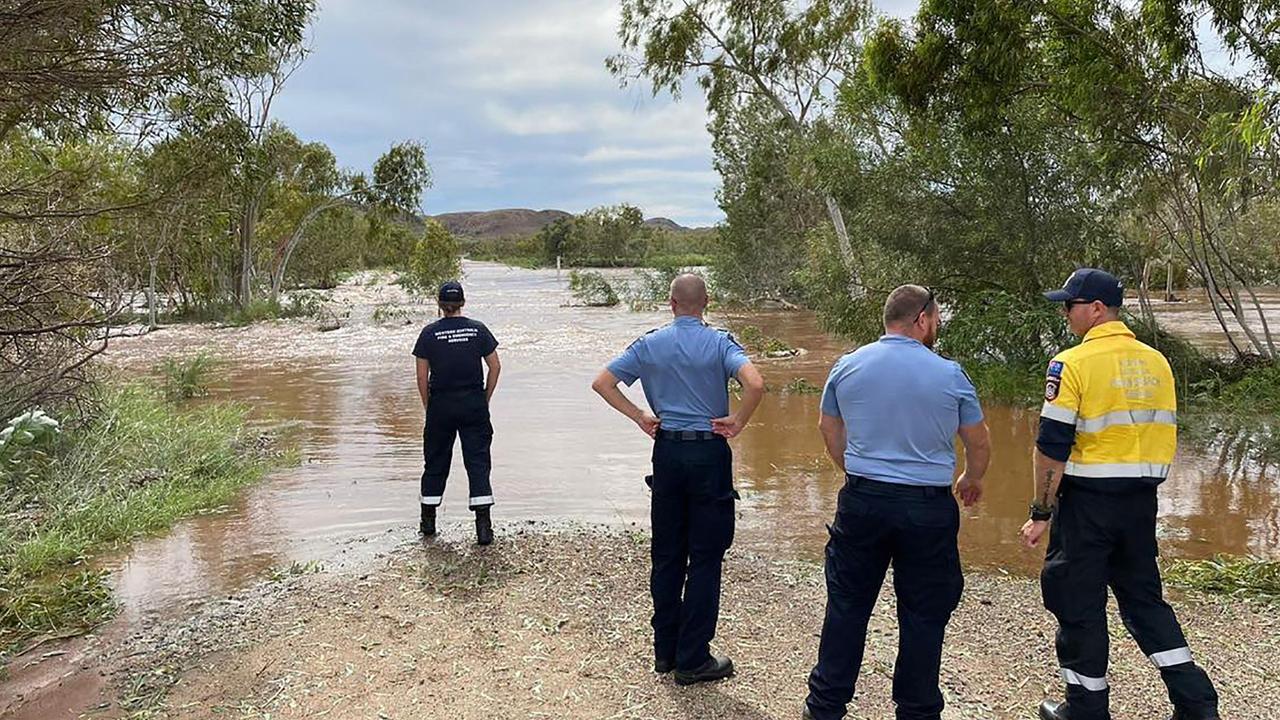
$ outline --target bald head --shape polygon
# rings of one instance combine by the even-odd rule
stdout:
[[[671,283],[670,294],[673,310],[678,315],[700,315],[706,308],[708,301],[707,291],[705,281],[701,276],[691,273],[685,273],[677,276]]]

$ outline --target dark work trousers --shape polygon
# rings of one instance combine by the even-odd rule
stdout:
[[[1108,708],[1109,692],[1106,676],[1108,663],[1107,586],[1112,588],[1126,629],[1160,672],[1171,700],[1183,720],[1217,717],[1217,695],[1206,673],[1193,662],[1187,642],[1172,609],[1163,598],[1155,533],[1157,501],[1155,488],[1123,494],[1100,493],[1071,485],[1068,479],[1060,494],[1060,501],[1053,519],[1041,584],[1045,606],[1060,623],[1055,645],[1066,690],[1069,717],[1073,720],[1104,720],[1110,718]]]
[[[809,677],[808,707],[816,720],[842,718],[852,698],[863,658],[868,622],[890,564],[894,567],[893,583],[897,601],[899,643],[893,678],[893,696],[898,720],[938,720],[945,703],[938,685],[944,631],[963,591],[963,579],[957,545],[960,512],[947,486],[924,487],[885,483],[850,475],[839,495],[837,512],[826,548],[825,573],[828,597],[817,662]]]
[[[483,389],[457,392],[432,392],[429,397],[424,432],[424,471],[421,478],[421,504],[425,506],[437,506],[441,504],[451,464],[455,439],[461,437],[463,458],[469,482],[469,508],[474,509],[490,506],[494,503],[490,481],[491,463],[490,447],[493,434],[487,399]]]
[[[723,556],[732,543],[734,530],[734,491],[732,485],[732,451],[723,437],[701,440],[675,440],[658,437],[654,444],[652,487],[651,594],[654,607],[653,619],[655,659],[675,662],[676,670],[693,671],[710,660],[709,644],[714,636],[718,617]]]

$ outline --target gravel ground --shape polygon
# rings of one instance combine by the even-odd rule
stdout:
[[[732,656],[738,676],[715,684],[683,688],[651,671],[646,537],[608,528],[527,526],[524,530],[501,529],[495,546],[478,549],[458,524],[433,542],[407,544],[366,575],[312,574],[279,581],[208,606],[193,618],[158,628],[118,650],[114,662],[120,701],[112,714],[183,718],[376,718],[380,719],[581,718],[798,718],[808,671],[814,661],[824,605],[821,567],[731,551],[727,559],[721,617],[714,648]],[[944,718],[1033,718],[1039,700],[1061,693],[1052,649],[1053,623],[1040,604],[1038,585],[1031,579],[970,572],[962,604],[950,624],[943,665]],[[1224,719],[1268,717],[1280,703],[1280,615],[1273,606],[1196,594],[1174,599],[1192,648],[1218,686]],[[1164,720],[1170,711],[1158,674],[1126,635],[1112,606],[1112,708],[1118,720]],[[892,593],[883,595],[872,619],[866,659],[851,718],[891,719],[890,682],[896,639]]]

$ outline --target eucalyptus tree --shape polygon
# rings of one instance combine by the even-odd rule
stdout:
[[[743,2],[732,0],[623,0],[619,32],[623,52],[606,60],[608,69],[625,83],[641,79],[649,80],[655,93],[669,92],[678,97],[687,79],[694,77],[705,95],[712,118],[733,116],[756,101],[767,104],[794,137],[803,142],[811,141],[816,130],[830,117],[841,80],[856,73],[862,51],[860,39],[873,13],[865,0],[815,0],[799,4],[782,0]],[[828,214],[848,281],[848,291],[853,298],[864,294],[855,247],[849,237],[842,209],[827,187],[816,187]]]

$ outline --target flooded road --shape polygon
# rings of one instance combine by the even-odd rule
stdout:
[[[328,567],[369,558],[413,537],[417,525],[422,413],[414,385],[411,349],[421,325],[434,319],[434,304],[411,300],[395,286],[369,282],[345,285],[333,291],[334,307],[351,311],[342,329],[325,333],[299,322],[263,323],[244,328],[175,327],[113,344],[109,360],[131,372],[144,372],[162,358],[208,352],[221,362],[214,397],[250,403],[261,421],[288,421],[302,460],[244,492],[226,511],[186,520],[164,537],[144,540],[107,564],[126,624],[180,613],[189,602],[232,593],[282,567],[315,561]],[[573,307],[566,275],[480,263],[466,263],[467,315],[486,322],[500,341],[503,375],[493,403],[493,479],[498,546],[509,541],[512,527],[531,519],[648,525],[648,498],[642,478],[647,474],[651,441],[604,404],[588,387],[599,368],[637,336],[670,320],[669,312]],[[779,311],[710,319],[717,324],[750,325],[805,351],[800,357],[757,361],[770,389],[748,429],[733,442],[737,485],[742,492],[736,547],[769,551],[774,556],[819,559],[843,477],[826,460],[817,431],[818,394],[787,390],[798,378],[820,387],[833,360],[850,348],[820,330],[811,314]],[[1280,485],[1275,472],[1183,452],[1160,494],[1162,550],[1167,557],[1205,557],[1221,552],[1280,557]],[[1042,555],[1021,549],[1015,534],[1027,516],[1036,411],[987,406],[995,448],[983,503],[962,513],[961,550],[966,564],[1031,574]],[[456,456],[441,518],[444,535],[461,538],[472,533],[462,461]],[[379,307],[383,316],[401,314],[408,324],[378,324],[372,317]],[[638,383],[627,394],[643,404]]]
[[[335,301],[352,309],[346,327],[326,334],[292,323],[213,331],[200,327],[177,327],[114,345],[113,360],[127,367],[146,368],[159,358],[205,350],[223,361],[216,396],[251,403],[259,416],[296,422],[302,462],[247,491],[229,512],[189,520],[168,536],[140,543],[114,566],[114,583],[128,611],[142,613],[198,597],[230,591],[275,566],[372,554],[406,538],[416,521],[422,414],[413,383],[412,345],[421,324],[434,318],[433,304],[414,304],[393,285],[347,285],[335,291]],[[500,528],[531,518],[646,525],[649,440],[597,398],[588,385],[600,367],[638,335],[669,320],[669,312],[573,307],[563,275],[480,263],[467,263],[468,314],[487,323],[501,342],[503,376],[493,403],[495,518]],[[780,311],[710,318],[737,328],[749,324],[806,352],[798,358],[756,360],[771,389],[748,429],[733,443],[741,502],[738,545],[807,558],[819,557],[842,478],[825,458],[817,431],[818,394],[787,391],[798,378],[820,387],[833,360],[850,348],[822,331],[810,314]],[[1161,488],[1163,551],[1172,557],[1204,557],[1220,552],[1280,555],[1280,490],[1274,476],[1183,452],[1172,478]],[[1015,543],[1030,493],[1029,463],[1037,413],[997,406],[986,408],[996,447],[984,503],[966,512],[960,542],[968,564],[1030,573],[1040,559]],[[441,519],[469,533],[465,476],[457,456]],[[409,323],[391,327],[374,323],[369,317],[377,306],[403,308]],[[638,384],[628,394],[643,403]]]

